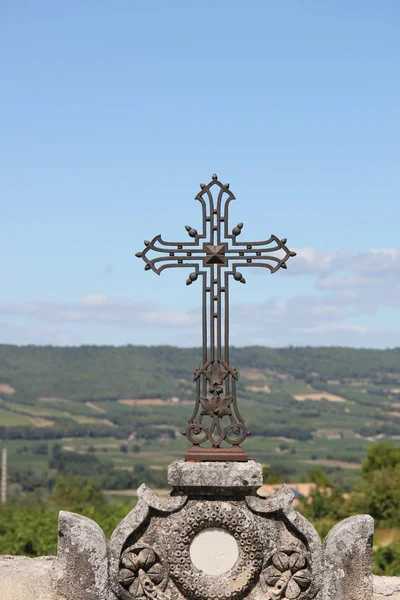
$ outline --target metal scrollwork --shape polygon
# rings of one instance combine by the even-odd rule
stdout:
[[[195,447],[208,441],[217,453],[223,441],[237,447],[249,433],[239,412],[236,397],[237,370],[229,365],[229,284],[231,276],[236,282],[245,283],[241,270],[248,267],[268,268],[271,273],[287,267],[287,260],[297,254],[286,247],[287,240],[271,235],[269,239],[253,242],[241,242],[236,239],[242,234],[243,222],[230,229],[229,224],[229,203],[236,198],[229,189],[229,184],[222,184],[214,173],[210,184],[200,184],[201,190],[196,196],[202,207],[202,225],[200,231],[188,225],[184,226],[192,242],[166,242],[159,234],[150,241],[145,240],[145,249],[135,255],[145,262],[145,270],[151,270],[159,275],[164,269],[181,267],[191,269],[186,282],[189,286],[201,276],[202,282],[202,324],[203,338],[202,353],[203,365],[195,371],[196,393],[195,408],[184,433]]]
[[[195,373],[195,382],[202,374],[208,380],[209,384],[208,390],[211,396],[200,395],[199,402],[201,408],[196,410],[196,414],[189,419],[185,434],[193,444],[200,444],[207,440],[211,442],[214,447],[218,447],[223,440],[237,446],[248,436],[248,431],[239,412],[236,401],[236,397],[232,394],[225,397],[223,383],[228,374],[237,379],[237,372],[222,361],[215,359],[212,363]],[[222,425],[224,417],[228,417],[228,423],[224,426]],[[208,423],[204,423],[203,419],[208,417]]]

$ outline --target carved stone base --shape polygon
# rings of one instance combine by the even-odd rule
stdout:
[[[245,462],[221,462],[207,461],[197,462],[175,461],[168,466],[168,483],[173,489],[175,494],[184,494],[191,497],[206,496],[211,496],[217,499],[228,496],[235,497],[249,495],[254,495],[263,483],[262,468],[260,464],[252,459]]]
[[[372,600],[372,545],[373,519],[366,514],[346,519],[334,527],[323,544],[313,526],[292,507],[293,493],[285,484],[267,498],[259,497],[256,492],[262,481],[261,465],[251,460],[247,462],[194,462],[176,461],[169,466],[168,480],[173,489],[170,495],[158,495],[144,485],[139,488],[137,505],[114,531],[110,540],[106,540],[100,528],[90,519],[71,513],[61,512],[59,526],[59,551],[51,572],[56,600],[238,600]]]

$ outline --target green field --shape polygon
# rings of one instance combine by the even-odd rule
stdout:
[[[54,445],[59,444],[63,451],[74,456],[91,456],[119,471],[133,471],[143,465],[151,469],[165,468],[171,461],[182,457],[189,444],[181,433],[191,412],[194,390],[192,372],[199,360],[199,349],[183,349],[168,347],[89,347],[69,348],[0,346],[0,438],[9,451],[9,466],[12,474],[27,468],[48,474]],[[311,467],[321,465],[334,480],[346,485],[355,481],[367,448],[375,440],[400,439],[400,350],[356,350],[341,348],[295,348],[275,349],[256,348],[232,349],[232,362],[239,368],[238,401],[251,434],[243,446],[250,456],[280,471],[286,480],[306,479]]]
[[[29,418],[23,415],[16,412],[12,412],[9,410],[0,407],[0,424],[3,426],[29,426],[32,424]]]

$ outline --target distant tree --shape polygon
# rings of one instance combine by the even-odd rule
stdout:
[[[373,571],[375,575],[400,576],[400,542],[396,542],[384,547],[378,548],[374,551],[373,558]]]
[[[56,482],[51,495],[51,500],[60,507],[69,508],[81,506],[100,506],[104,504],[104,498],[95,481],[89,480],[84,486],[82,478],[76,475],[68,474],[60,477]]]
[[[375,443],[368,448],[367,457],[361,466],[361,475],[363,482],[361,499],[362,497],[366,513],[367,512],[376,519],[381,526],[391,527],[400,525],[400,448],[392,443]]]
[[[302,502],[302,511],[309,519],[317,521],[321,519],[327,519],[338,520],[347,515],[342,490],[339,488],[317,488],[312,491],[309,497]]]
[[[275,468],[267,466],[263,466],[263,483],[265,484],[269,484],[282,483],[283,481],[283,475]]]
[[[0,507],[0,554],[18,554],[28,556],[53,555],[57,553],[57,509],[42,505],[37,503],[30,505],[14,505],[9,504],[4,507]]]
[[[314,467],[308,474],[308,481],[315,484],[315,489],[312,490],[308,498],[303,499],[301,505],[301,510],[308,518],[317,522],[322,519],[328,519],[337,520],[347,516],[347,506],[344,500],[343,491],[340,487],[333,487],[330,479],[326,472],[320,467]]]
[[[324,470],[320,467],[315,467],[309,472],[308,477],[308,481],[315,484],[317,488],[325,488],[333,486],[329,477]]]
[[[384,443],[373,443],[368,449],[366,458],[362,464],[361,469],[361,475],[364,480],[368,481],[372,479],[376,471],[391,470],[397,467],[400,463],[400,447],[391,442]]]
[[[48,444],[46,443],[41,443],[39,444],[33,444],[30,449],[31,453],[34,455],[47,455],[48,453]]]
[[[38,469],[34,469],[31,467],[22,468],[12,467],[9,472],[10,484],[20,484],[22,492],[34,492],[38,490],[46,491],[49,490],[54,482],[54,477],[47,472]]]

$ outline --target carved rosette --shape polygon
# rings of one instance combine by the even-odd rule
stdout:
[[[263,545],[253,519],[239,506],[224,502],[214,501],[204,501],[184,509],[177,517],[172,531],[167,554],[167,558],[170,568],[170,576],[184,597],[199,600],[235,600],[242,597],[248,592],[261,570],[263,558]],[[235,565],[228,572],[217,577],[205,574],[194,566],[190,558],[190,546],[195,536],[202,531],[209,528],[221,528],[234,537],[238,545],[239,551],[239,556]]]
[[[311,571],[309,570],[306,557],[302,553],[294,551],[277,551],[271,558],[267,567],[262,574],[262,579],[267,591],[267,600],[294,600],[300,597],[301,593],[307,591],[311,583]]]
[[[160,597],[160,590],[165,591],[168,581],[168,571],[165,565],[161,563],[159,557],[151,547],[147,546],[130,546],[122,553],[121,558],[119,575],[118,579],[123,588],[128,591],[130,598],[140,600],[146,600],[146,598]]]

